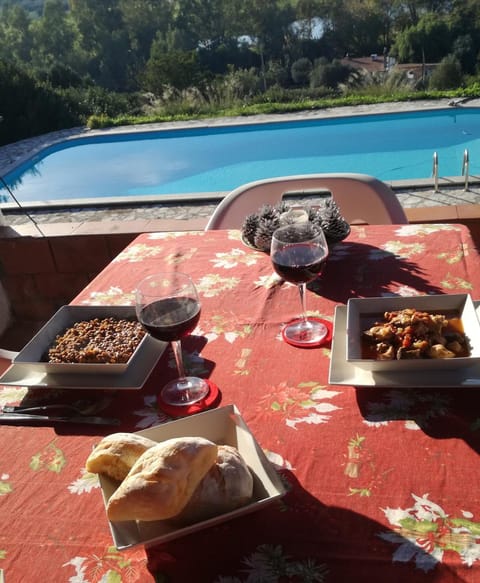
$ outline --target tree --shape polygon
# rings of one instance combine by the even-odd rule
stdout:
[[[32,41],[32,36],[30,30],[30,19],[27,13],[21,6],[16,5],[8,6],[2,9],[0,24],[0,57],[18,63],[28,63],[31,57]]]
[[[172,12],[172,2],[168,0],[119,0],[119,6],[122,16],[123,24],[126,30],[129,40],[130,47],[135,56],[136,66],[143,67],[150,55],[151,46],[156,36],[160,34],[165,36],[171,25],[173,17]]]
[[[75,62],[73,51],[74,42],[78,40],[77,32],[73,22],[66,11],[62,0],[46,0],[45,3],[42,18],[37,19],[32,22],[30,27],[33,41],[32,52],[32,64],[39,69],[46,68],[58,62],[65,64]]]
[[[427,13],[420,18],[417,24],[406,29],[397,35],[396,41],[392,49],[392,53],[397,56],[399,62],[438,62],[451,51],[451,36],[449,27],[445,16],[440,16],[433,13]]]
[[[471,74],[475,72],[480,54],[480,3],[476,0],[453,0],[453,5],[451,14],[449,18],[449,24],[453,40],[452,52],[459,60],[462,66],[463,71]]]
[[[114,90],[127,90],[133,81],[134,75],[129,73],[132,56],[130,50],[128,34],[125,28],[118,0],[71,0],[71,14],[78,28],[80,36],[79,44],[88,59],[87,70],[93,79],[103,87]]]
[[[465,73],[474,74],[477,64],[478,46],[471,34],[465,34],[455,38],[452,48],[452,53],[460,64],[463,72]]]
[[[152,54],[141,77],[142,87],[158,96],[162,96],[163,92],[169,87],[175,89],[178,94],[187,88],[197,86],[201,84],[203,78],[196,51],[176,51],[164,52],[163,47],[163,43],[155,41],[152,46]]]
[[[324,31],[323,39],[331,48],[334,56],[341,57],[346,53],[359,56],[383,51],[390,25],[388,7],[379,0],[340,0],[336,2],[324,0],[322,20]]]
[[[460,87],[462,83],[462,74],[461,65],[454,55],[447,55],[437,66],[432,73],[429,80],[429,87],[438,90],[443,90],[454,89]]]

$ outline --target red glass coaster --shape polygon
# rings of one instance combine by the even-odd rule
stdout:
[[[209,386],[209,392],[206,397],[199,401],[190,405],[180,406],[171,405],[166,403],[162,400],[159,394],[157,398],[157,403],[160,410],[172,417],[182,417],[192,415],[214,407],[221,401],[221,393],[218,387],[214,383],[207,379],[205,379]]]
[[[282,328],[282,337],[285,342],[289,344],[297,347],[306,348],[313,348],[318,347],[327,343],[331,341],[332,337],[333,329],[332,323],[326,320],[316,317],[310,317],[309,315],[308,319],[316,321],[321,323],[326,326],[327,330],[327,334],[319,341],[306,344],[307,343],[294,342],[296,341],[286,336],[284,331],[287,325],[289,325],[296,321],[300,321],[300,319],[294,320]]]

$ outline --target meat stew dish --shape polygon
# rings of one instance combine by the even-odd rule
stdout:
[[[449,359],[470,356],[470,349],[468,339],[465,334],[460,314],[456,312],[445,313],[421,311],[414,308],[407,308],[399,310],[388,311],[383,314],[383,319],[376,320],[363,331],[362,338],[362,358],[381,360],[431,359]]]

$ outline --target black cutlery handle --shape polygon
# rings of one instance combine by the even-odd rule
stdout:
[[[23,422],[26,423],[38,422],[47,423],[65,423],[82,424],[105,425],[119,425],[120,423],[119,419],[103,417],[71,416],[56,416],[38,415],[22,413],[4,413],[0,415],[0,424],[5,423],[15,423],[19,424]]]

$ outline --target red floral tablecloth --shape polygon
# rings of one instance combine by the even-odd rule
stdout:
[[[203,306],[200,323],[193,336],[183,343],[187,367],[193,373],[210,377],[222,390],[222,404],[235,404],[286,485],[287,495],[267,508],[190,536],[145,550],[142,546],[121,552],[114,548],[105,514],[97,477],[84,471],[84,461],[99,438],[118,429],[72,425],[33,427],[0,426],[0,568],[4,570],[7,583],[32,581],[111,582],[161,581],[200,582],[292,581],[359,582],[480,582],[480,409],[479,388],[432,389],[335,386],[327,384],[331,345],[305,350],[286,345],[280,338],[281,325],[299,313],[299,297],[294,285],[277,283],[268,256],[243,246],[238,231],[206,232],[145,234],[135,239],[73,302],[77,304],[132,304],[137,281],[169,264],[191,274],[199,290]],[[333,249],[323,276],[308,293],[307,303],[310,313],[333,322],[334,308],[352,297],[470,292],[475,299],[480,293],[480,258],[466,227],[456,225],[353,226],[351,236]],[[105,392],[103,414],[121,417],[120,431],[136,431],[170,420],[155,406],[158,389],[176,373],[172,353],[166,351],[142,390]],[[0,387],[0,404],[79,397],[75,392],[5,386]],[[92,391],[83,391],[82,398],[92,398]]]

